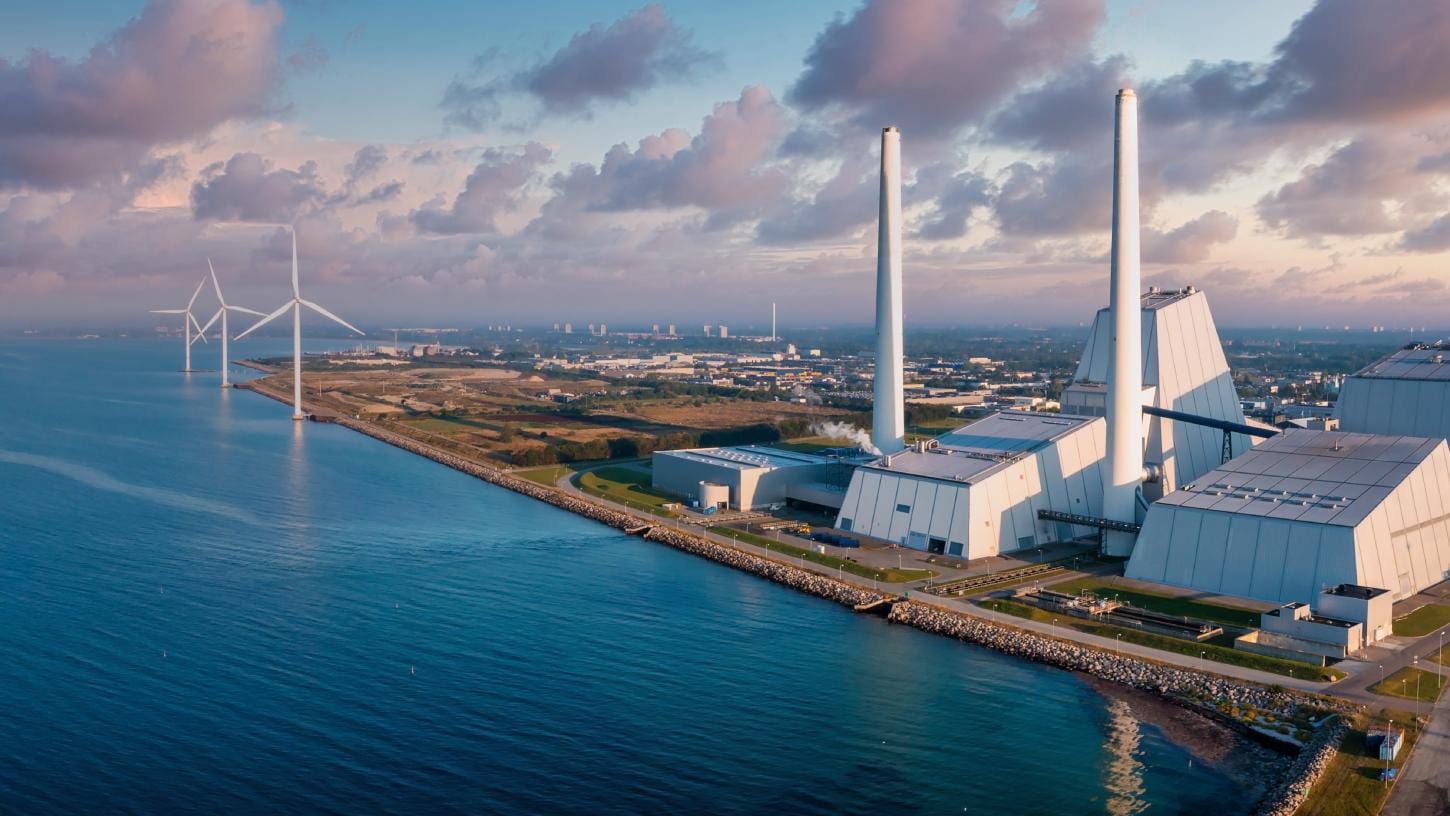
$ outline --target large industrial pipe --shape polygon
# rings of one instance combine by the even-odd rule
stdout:
[[[1137,100],[1133,89],[1122,89],[1116,99],[1110,293],[1111,353],[1108,372],[1107,407],[1107,447],[1108,471],[1104,486],[1104,517],[1119,522],[1136,522],[1136,496],[1143,474],[1140,235],[1137,118]],[[1106,531],[1104,545],[1108,555],[1130,556],[1135,539],[1132,533]]]
[[[873,413],[872,444],[883,453],[892,453],[905,448],[902,301],[901,186],[900,133],[897,127],[886,127],[882,132],[876,307],[876,364],[873,388]]]

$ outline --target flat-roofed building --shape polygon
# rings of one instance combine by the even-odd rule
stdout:
[[[839,460],[826,456],[759,446],[741,446],[657,451],[652,454],[652,485],[656,489],[685,497],[694,502],[709,506],[718,506],[720,485],[729,489],[729,507],[740,510],[753,510],[794,499],[818,504],[843,495],[839,489],[831,490],[827,484],[832,467],[840,467]]]
[[[1125,573],[1130,578],[1279,603],[1319,601],[1322,588],[1345,584],[1387,589],[1394,599],[1405,598],[1450,576],[1450,452],[1444,439],[1288,429],[1159,500],[1150,507]]]
[[[1102,500],[1101,466],[1105,445],[1105,421],[1101,418],[1009,411],[999,412],[933,440],[858,467],[853,474],[835,526],[920,550],[967,558],[978,558],[1038,547],[1092,533],[1091,529],[1037,518],[1038,509],[1100,517]]]
[[[1342,430],[1364,433],[1450,438],[1450,348],[1443,341],[1430,344],[1410,344],[1369,365],[1344,380],[1335,410]]]

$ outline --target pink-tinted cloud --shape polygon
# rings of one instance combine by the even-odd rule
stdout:
[[[1012,0],[869,0],[850,17],[839,17],[817,37],[805,61],[807,66],[787,98],[805,110],[841,109],[864,126],[900,125],[909,133],[942,138],[987,112],[1023,83],[1084,55],[1105,13],[1101,0],[1040,0],[1021,16],[1014,15],[1020,4]]]
[[[199,136],[228,119],[257,115],[266,109],[279,80],[275,35],[283,14],[274,2],[253,3],[248,0],[151,0],[139,15],[80,60],[70,61],[39,50],[12,64],[0,59],[0,185],[25,185],[43,188],[74,186],[129,170],[156,146]]]
[[[1236,237],[1238,228],[1238,219],[1221,210],[1211,210],[1171,230],[1163,231],[1151,228],[1144,228],[1142,238],[1142,260],[1147,263],[1176,264],[1201,262],[1208,258],[1214,246],[1228,243]]]
[[[699,133],[692,138],[683,130],[673,129],[642,139],[634,150],[620,143],[609,150],[598,167],[579,163],[554,179],[555,198],[544,206],[544,221],[572,218],[587,212],[610,212],[695,207],[714,213],[752,211],[781,194],[785,188],[785,174],[770,164],[787,129],[786,113],[764,87],[748,87],[736,101],[720,103],[703,121]]]
[[[200,220],[233,220],[278,223],[291,222],[304,212],[325,200],[326,192],[315,162],[306,162],[296,170],[273,169],[270,163],[256,153],[237,153],[224,164],[218,163],[204,169],[201,178],[192,186],[191,197],[194,216]]]
[[[489,149],[465,182],[464,188],[447,208],[435,203],[415,211],[410,218],[420,232],[435,234],[488,233],[497,232],[497,215],[514,210],[520,202],[525,187],[533,180],[538,169],[550,160],[552,152],[542,144],[530,142],[520,151]]]

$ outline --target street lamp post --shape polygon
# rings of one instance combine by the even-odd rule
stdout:
[[[1417,655],[1412,658],[1412,665],[1416,670],[1415,674],[1416,680],[1415,714],[1418,722],[1419,717],[1420,701],[1420,673],[1418,670],[1418,657]]]

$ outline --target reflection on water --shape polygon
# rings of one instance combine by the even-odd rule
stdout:
[[[1148,805],[1144,802],[1143,765],[1138,756],[1141,738],[1140,724],[1124,701],[1111,698],[1108,703],[1108,738],[1105,746],[1107,757],[1105,788],[1109,795],[1106,805],[1107,811],[1114,816],[1126,816],[1142,812]]]

